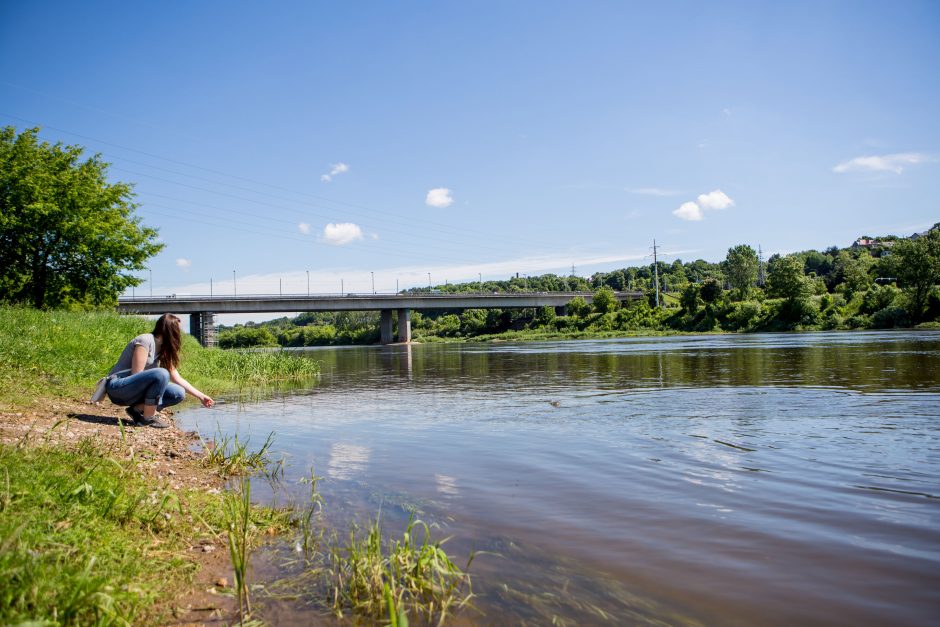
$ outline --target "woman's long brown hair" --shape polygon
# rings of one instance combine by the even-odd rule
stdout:
[[[179,364],[179,358],[181,343],[181,322],[180,318],[172,314],[163,314],[156,322],[154,329],[152,333],[155,337],[161,337],[161,344],[158,355],[161,367],[166,368],[176,368]]]

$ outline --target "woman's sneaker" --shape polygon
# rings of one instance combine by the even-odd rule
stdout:
[[[131,417],[136,426],[146,426],[160,429],[164,429],[170,426],[167,422],[166,423],[158,413],[149,418],[144,417],[143,413],[132,406],[128,406],[125,410],[129,417]]]

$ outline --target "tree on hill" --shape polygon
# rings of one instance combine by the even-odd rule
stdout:
[[[919,320],[925,311],[930,293],[934,285],[940,283],[940,230],[935,227],[924,236],[919,238],[898,240],[888,258],[888,265],[898,279],[908,296],[910,314],[915,320]]]
[[[131,185],[107,182],[107,164],[96,155],[82,161],[83,147],[41,142],[37,139],[39,128],[27,129],[17,135],[14,127],[0,128],[0,298],[13,302],[28,303],[36,307],[52,307],[74,305],[96,306],[113,304],[124,289],[140,282],[131,272],[143,270],[146,261],[164,247],[156,241],[157,231],[142,225],[135,212]]]
[[[756,282],[759,262],[757,253],[750,245],[742,244],[729,249],[724,264],[725,272],[731,286],[737,293],[739,299],[745,298],[749,290]]]
[[[772,296],[786,299],[791,303],[809,296],[812,292],[812,283],[804,274],[804,261],[798,256],[792,255],[785,257],[776,257],[771,260],[768,269],[769,274],[767,288],[768,293]]]

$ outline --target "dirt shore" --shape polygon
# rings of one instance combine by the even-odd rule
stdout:
[[[85,438],[92,438],[104,447],[124,456],[134,456],[140,471],[162,488],[176,490],[192,488],[218,493],[225,488],[225,482],[219,475],[203,465],[200,441],[197,433],[180,430],[175,423],[166,429],[135,427],[122,408],[108,402],[94,403],[76,399],[49,401],[45,408],[15,411],[0,411],[0,442],[8,444],[73,446]],[[186,557],[198,567],[192,583],[181,594],[161,605],[169,616],[166,625],[214,625],[229,624],[234,615],[235,603],[230,593],[232,578],[226,537],[221,534],[217,537],[194,537]],[[124,425],[124,436],[120,427],[122,421]]]

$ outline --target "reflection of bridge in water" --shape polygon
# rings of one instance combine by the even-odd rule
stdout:
[[[190,315],[190,333],[207,347],[215,344],[215,314],[244,313],[370,311],[380,311],[380,337],[383,344],[394,342],[393,312],[397,312],[397,342],[411,341],[410,311],[528,308],[554,307],[560,314],[573,298],[580,296],[588,303],[592,302],[593,294],[589,292],[522,292],[514,293],[409,294],[283,295],[205,296],[182,295],[159,297],[120,298],[117,311],[126,314],[161,314],[167,312]],[[643,292],[616,292],[616,296],[621,302],[643,298]]]

